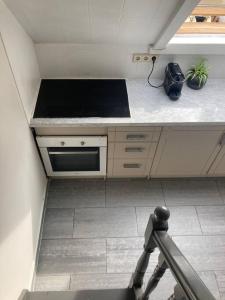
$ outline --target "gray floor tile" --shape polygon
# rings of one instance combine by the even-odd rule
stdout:
[[[85,180],[67,179],[65,180],[52,180],[49,188],[47,206],[53,208],[66,208],[87,207],[105,207],[105,182],[102,180]]]
[[[132,250],[139,249],[143,250],[144,239],[143,237],[133,237],[129,238],[108,238],[107,241],[107,251],[122,250],[127,250],[134,249]]]
[[[225,236],[221,235],[219,236],[175,236],[173,239],[177,245],[186,257],[196,271],[220,270],[225,270]]]
[[[178,235],[197,235],[201,234],[201,230],[196,212],[195,208],[190,206],[191,207],[172,207],[168,209],[170,209],[169,230],[169,234]],[[143,236],[147,225],[150,214],[154,213],[154,207],[137,207],[136,210],[137,216],[138,230],[138,234]]]
[[[192,205],[210,205],[223,204],[223,200],[222,200],[218,190],[217,185],[215,180],[199,180],[182,179],[178,180],[170,180],[162,181],[166,204],[167,206]]]
[[[43,274],[49,274],[72,273],[102,273],[106,272],[106,244],[104,239],[57,239],[55,240],[42,240],[39,259],[38,273]]]
[[[35,286],[34,290],[37,291],[60,291],[69,290],[70,284],[70,275],[50,275],[44,276],[46,275],[40,275],[42,276],[37,276],[35,282]]]
[[[78,179],[71,179],[67,178],[69,179],[53,178],[55,179],[50,179],[49,184],[49,188],[48,186],[49,191],[54,190],[58,190],[63,189],[64,191],[65,187],[67,189],[73,189],[74,183],[81,181]]]
[[[72,290],[93,289],[101,289],[126,288],[128,287],[131,276],[131,274],[93,274],[83,274],[79,274],[77,275],[75,274],[71,276],[71,284],[70,289]]]
[[[111,207],[135,206],[150,206],[165,205],[163,197],[162,189],[160,181],[138,180],[111,180],[106,182],[106,206]]]
[[[46,239],[53,238],[71,238],[73,235],[73,227],[74,209],[47,209],[45,215],[45,219],[43,229],[43,233],[42,237]]]
[[[143,251],[143,244],[144,242],[142,238],[125,238],[127,239],[119,238],[114,238],[110,239],[107,239],[107,273],[132,273],[135,269],[139,258]],[[146,272],[153,272],[154,269],[158,261],[158,249],[151,256],[148,271]]]
[[[225,300],[225,271],[217,271],[215,272],[218,285],[221,298],[221,300]]]
[[[135,212],[135,208],[88,208],[84,209],[75,209],[75,218],[74,237],[80,237],[84,238],[93,237],[122,237],[137,236],[137,228]]]
[[[134,272],[137,262],[142,252],[142,250],[138,249],[134,249],[130,250],[126,250],[108,251],[107,254],[107,272],[110,273],[122,273],[127,272],[131,273]]]
[[[217,179],[217,184],[219,191],[224,203],[225,203],[225,179],[223,178],[219,178],[221,179]]]
[[[83,184],[86,186],[90,184],[90,185],[94,185],[96,183],[105,183],[104,179],[98,179],[92,178],[94,179],[87,178],[89,179],[69,178],[64,179],[62,178],[53,178],[55,179],[51,179],[49,183],[49,187],[48,189],[49,191],[56,190],[63,190],[67,189],[68,190],[72,190],[76,189],[77,186],[79,186]]]
[[[164,205],[160,180],[149,181],[143,180],[110,180],[107,184],[107,208],[105,208],[105,182],[98,180],[51,180],[48,197],[48,206],[59,209],[47,209],[44,230],[44,240],[42,240],[40,253],[36,286],[37,290],[64,290],[68,289],[70,274],[73,274],[71,286],[74,290],[86,288],[118,288],[127,286],[132,273],[143,250],[143,236],[148,217],[157,205]],[[201,180],[185,179],[183,180],[168,180],[162,181],[167,204],[172,212],[169,222],[169,231],[178,246],[197,271],[203,271],[200,276],[218,300],[218,291],[213,274],[216,276],[221,295],[221,299],[225,300],[225,220],[224,204],[225,198],[225,179],[205,179]],[[161,283],[167,284],[171,281],[171,288],[169,294],[167,287],[158,288],[151,298],[152,300],[167,299],[173,288],[173,283],[168,274]],[[158,250],[151,255],[148,273],[152,274],[158,260]],[[74,207],[76,212],[74,234],[76,238],[72,239]],[[196,213],[193,204],[198,210],[199,220],[197,220]],[[201,224],[204,235],[200,232],[199,219]],[[138,223],[138,231],[137,233],[136,215]],[[103,237],[107,238],[107,252],[106,249],[106,241]]]
[[[197,210],[202,230],[204,234],[225,234],[225,206],[203,206],[201,207],[197,207]]]

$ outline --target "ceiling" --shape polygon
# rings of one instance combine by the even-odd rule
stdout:
[[[153,44],[162,30],[165,28],[168,22],[182,0],[15,0],[4,0],[7,5],[17,18],[25,29],[36,43],[99,43],[122,44]]]

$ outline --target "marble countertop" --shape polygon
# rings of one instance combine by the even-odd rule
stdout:
[[[178,101],[171,101],[166,95],[163,88],[156,89],[151,87],[142,79],[126,79],[131,117],[129,118],[61,118],[63,119],[38,118],[37,119],[31,118],[30,123],[30,127],[61,127],[94,126],[118,126],[122,125],[127,126],[149,126],[195,125],[225,125],[225,79],[209,79],[206,85],[203,89],[196,91],[189,88],[185,84],[182,91],[182,95]]]

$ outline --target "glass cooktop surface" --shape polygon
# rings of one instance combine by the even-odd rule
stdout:
[[[119,118],[130,117],[130,113],[127,93],[126,82],[124,79],[98,79],[94,80],[82,79],[77,80],[75,79],[48,79],[46,80],[42,80],[40,88],[37,102],[34,114],[34,118],[80,118],[95,117],[112,118],[114,117]]]

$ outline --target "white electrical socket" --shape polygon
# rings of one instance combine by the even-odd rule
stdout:
[[[157,55],[146,53],[134,53],[133,56],[132,61],[135,63],[141,63],[148,62],[152,62],[152,57],[155,56],[158,58],[159,55]]]

